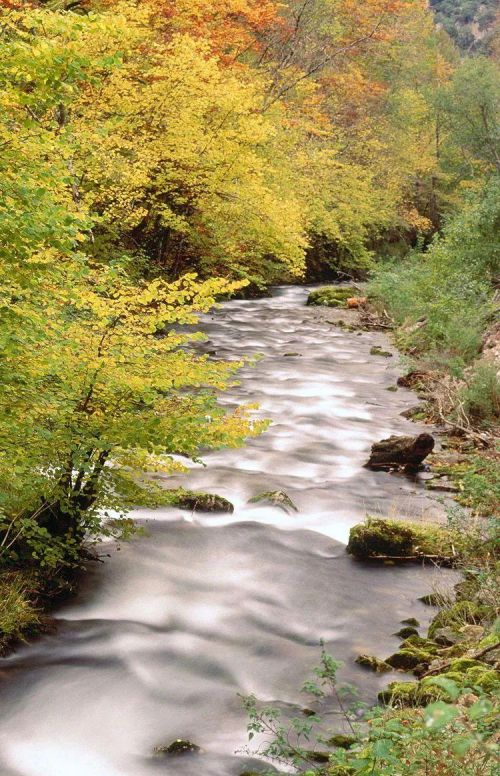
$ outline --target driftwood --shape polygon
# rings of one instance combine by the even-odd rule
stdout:
[[[372,445],[370,457],[365,467],[376,470],[395,468],[404,468],[408,470],[415,470],[432,451],[436,442],[430,434],[422,433],[416,437],[402,436],[393,436]]]
[[[363,557],[363,561],[388,562],[415,562],[424,563],[427,561],[444,566],[453,567],[457,563],[457,558],[453,556],[436,555],[421,553],[411,555],[403,555],[399,556],[393,555],[370,555]]]

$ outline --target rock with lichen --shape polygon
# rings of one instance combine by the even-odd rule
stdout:
[[[361,654],[355,660],[356,663],[364,667],[371,669],[377,673],[381,673],[393,670],[391,666],[384,661],[377,658],[371,655]]]
[[[357,291],[353,287],[337,286],[330,286],[314,290],[309,295],[307,301],[307,305],[334,307],[347,307],[347,300],[355,296]]]
[[[188,740],[182,739],[177,739],[167,746],[163,746],[155,747],[154,751],[156,755],[175,756],[183,756],[183,755],[199,753],[201,750],[199,746]]]
[[[279,490],[275,491],[269,491],[258,494],[250,499],[248,503],[266,503],[272,506],[280,508],[287,512],[293,511],[298,512],[298,509],[288,495],[283,490]]]
[[[179,508],[197,512],[216,512],[231,513],[235,510],[233,504],[225,498],[215,494],[179,489],[171,492],[171,496],[169,499],[169,503]]]

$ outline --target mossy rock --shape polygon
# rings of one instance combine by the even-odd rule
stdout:
[[[413,548],[414,535],[410,526],[392,521],[380,519],[370,519],[365,523],[355,525],[350,531],[349,542],[346,549],[349,554],[361,559],[372,558],[376,556],[400,556],[411,555]]]
[[[483,669],[484,667],[481,662],[471,658],[463,657],[452,661],[450,665],[450,670],[458,673],[463,674],[467,673],[469,670],[477,668]]]
[[[460,642],[461,638],[454,628],[447,626],[448,627],[437,628],[433,633],[433,638],[437,644],[447,647],[453,646]]]
[[[309,760],[316,763],[321,764],[328,763],[330,758],[330,752],[324,751],[319,751],[309,750],[311,751],[306,751],[306,755]]]
[[[426,605],[436,607],[442,605],[442,596],[437,593],[430,593],[432,594],[427,594],[417,599]]]
[[[415,669],[420,666],[428,666],[432,660],[434,656],[427,652],[414,647],[410,649],[401,649],[386,659],[386,663],[393,668],[397,670],[410,671]]]
[[[441,629],[446,627],[459,628],[466,624],[480,624],[483,620],[487,619],[491,612],[489,608],[474,601],[461,600],[449,607],[442,609],[434,618],[429,627],[428,634],[431,639]]]
[[[195,754],[201,751],[200,747],[188,740],[181,739],[177,739],[167,746],[163,746],[155,747],[154,751],[156,755],[177,756],[182,756],[190,754]]]
[[[379,346],[373,346],[370,350],[370,355],[380,356],[386,358],[394,357],[392,353],[383,349]]]
[[[439,700],[446,699],[446,694],[442,689],[435,686],[425,686],[416,680],[411,682],[393,682],[387,688],[378,694],[378,698],[380,702],[386,705],[405,707],[422,707]]]
[[[438,655],[440,651],[439,646],[432,640],[424,638],[418,635],[413,635],[404,640],[400,646],[400,649],[415,650],[419,650],[433,656]]]
[[[325,742],[328,746],[333,747],[345,749],[349,749],[357,743],[358,743],[358,739],[355,736],[342,734],[336,734]]]
[[[271,491],[258,494],[250,499],[248,503],[266,503],[274,507],[282,508],[286,512],[294,511],[298,513],[298,509],[286,492],[280,490],[275,491]]]
[[[416,628],[420,627],[420,622],[415,618],[411,617],[401,621],[401,624],[404,625],[410,626]]]
[[[450,551],[451,543],[456,540],[448,530],[444,528],[378,518],[368,518],[366,523],[356,525],[351,529],[347,552],[360,559],[367,559],[381,557],[396,558],[434,556],[446,557]]]
[[[374,656],[364,654],[360,654],[355,660],[356,663],[364,667],[371,669],[377,673],[381,673],[391,671],[392,667],[384,661],[379,659]]]
[[[471,685],[475,687],[480,687],[485,693],[497,693],[500,689],[500,675],[496,670],[482,666],[477,666],[467,670],[466,675],[467,684]]]
[[[213,512],[234,513],[234,507],[232,503],[226,499],[218,495],[214,494],[179,489],[171,492],[168,500],[171,505],[179,508],[197,512]]]
[[[416,628],[411,626],[406,626],[402,628],[397,632],[394,635],[402,639],[407,639],[413,636],[419,636],[418,632]]]
[[[347,299],[357,296],[357,291],[352,287],[339,287],[324,287],[311,292],[308,297],[307,301],[307,305],[316,305],[331,307],[347,307],[346,303]]]

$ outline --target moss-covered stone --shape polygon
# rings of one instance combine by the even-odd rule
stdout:
[[[460,635],[454,628],[448,627],[443,627],[435,630],[433,634],[433,638],[436,643],[446,647],[453,646],[458,643],[461,639]]]
[[[489,608],[474,601],[461,600],[449,607],[442,609],[433,619],[429,627],[428,635],[431,639],[441,629],[447,627],[453,628],[457,630],[465,624],[480,624],[490,613]]]
[[[404,625],[410,626],[416,628],[420,627],[420,622],[415,618],[411,617],[401,621],[401,624]]]
[[[201,751],[200,747],[188,740],[181,739],[177,739],[167,746],[163,746],[155,747],[154,751],[156,755],[176,756],[180,756],[197,753]]]
[[[417,599],[426,605],[438,607],[442,604],[442,596],[437,593],[431,593],[423,596]]]
[[[431,655],[437,655],[440,651],[438,645],[432,640],[421,637],[417,635],[413,635],[404,640],[400,646],[400,649],[419,650]]]
[[[218,495],[214,494],[178,489],[170,492],[168,501],[171,505],[179,508],[197,512],[218,512],[231,513],[235,510],[233,504],[226,499]]]
[[[327,746],[345,749],[349,749],[359,741],[355,736],[342,734],[336,734],[326,741]]]
[[[362,654],[356,658],[355,662],[360,665],[367,668],[371,669],[377,673],[381,673],[391,671],[392,667],[384,661],[379,659],[374,656]]]
[[[467,672],[471,669],[478,668],[483,668],[483,664],[475,659],[463,657],[452,661],[450,665],[450,670],[461,674],[465,674]]]
[[[426,555],[446,557],[451,551],[451,543],[455,540],[447,529],[437,527],[390,520],[369,518],[366,523],[356,525],[351,529],[347,552],[361,559],[375,558],[380,556],[401,558]]]
[[[357,295],[356,289],[352,287],[334,286],[329,287],[324,287],[311,292],[308,297],[307,302],[308,305],[318,305],[332,307],[347,307],[347,299],[354,297]]]
[[[499,672],[493,669],[482,666],[476,666],[466,671],[466,680],[469,685],[480,688],[487,693],[494,693],[500,691],[500,676]]]
[[[393,634],[402,639],[407,639],[414,635],[419,636],[418,632],[416,628],[411,626],[406,626]]]
[[[414,536],[410,526],[392,521],[377,519],[369,519],[366,523],[355,525],[350,531],[349,541],[346,552],[359,558],[372,558],[379,555],[386,556],[403,556],[412,554]]]
[[[298,509],[288,495],[283,490],[279,490],[275,491],[271,491],[258,494],[250,499],[248,503],[266,503],[272,506],[280,508],[287,512],[292,511],[298,512]]]
[[[373,346],[370,350],[370,355],[380,356],[383,357],[387,358],[394,357],[392,353],[383,349],[379,346]]]
[[[393,668],[399,670],[410,671],[415,669],[419,666],[428,666],[433,659],[433,655],[423,650],[414,647],[410,649],[401,649],[386,659],[386,663]]]
[[[433,702],[447,697],[444,691],[437,687],[430,685],[426,686],[417,681],[411,682],[393,682],[384,690],[377,695],[380,702],[386,705],[405,707],[418,707],[425,706]]]
[[[321,764],[324,763],[328,763],[330,758],[330,753],[326,751],[319,751],[311,750],[306,752],[307,759],[313,762]]]

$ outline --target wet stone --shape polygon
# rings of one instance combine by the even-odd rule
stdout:
[[[177,739],[167,746],[163,747],[162,746],[154,748],[154,753],[158,755],[171,756],[182,756],[190,754],[195,754],[200,752],[201,748],[189,740],[181,739]]]

